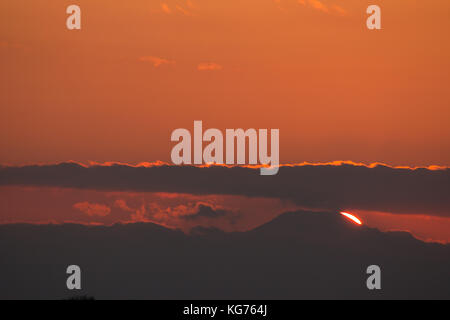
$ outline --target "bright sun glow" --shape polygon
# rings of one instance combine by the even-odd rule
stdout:
[[[362,225],[362,223],[360,219],[359,219],[355,216],[349,213],[345,212],[340,212],[341,215],[343,215],[356,223],[356,224],[361,225]]]

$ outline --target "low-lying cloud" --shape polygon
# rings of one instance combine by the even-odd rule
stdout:
[[[328,210],[355,209],[388,212],[402,214],[424,214],[450,217],[450,169],[433,170],[422,168],[411,169],[407,168],[394,168],[382,165],[372,167],[348,164],[334,165],[302,165],[282,166],[277,176],[260,176],[258,169],[243,167],[210,166],[206,167],[160,165],[151,166],[107,165],[84,166],[76,163],[64,163],[52,165],[38,165],[18,167],[0,167],[0,185],[47,186],[112,191],[187,193],[197,195],[237,195],[249,197],[266,197],[287,200],[304,207]]]
[[[79,210],[89,216],[98,216],[102,217],[106,216],[110,214],[111,210],[108,206],[100,204],[94,203],[90,203],[86,201],[84,202],[80,202],[73,205],[74,208]]]

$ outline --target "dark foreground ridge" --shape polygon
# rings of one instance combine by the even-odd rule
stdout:
[[[248,232],[238,233],[226,233],[216,230],[197,229],[190,235],[149,223],[106,226],[87,226],[71,224],[57,225],[40,225],[18,224],[0,226],[0,299],[25,298],[65,299],[84,295],[98,299],[262,299],[347,298],[362,299],[381,298],[443,298],[450,299],[450,246],[420,241],[403,232],[381,232],[375,229],[357,226],[335,213],[294,212],[284,214],[264,225]],[[82,291],[69,291],[66,287],[66,267],[72,264],[80,265],[82,272]],[[381,290],[368,290],[366,286],[366,268],[373,263],[381,267]]]

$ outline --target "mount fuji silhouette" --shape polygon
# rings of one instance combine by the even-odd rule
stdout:
[[[334,212],[314,212],[298,211],[283,214],[268,223],[247,232],[226,233],[216,229],[196,228],[189,234],[150,223],[118,224],[107,226],[87,226],[74,224],[48,225],[14,224],[0,226],[0,255],[2,259],[0,266],[1,299],[59,299],[73,296],[73,291],[66,290],[67,266],[73,264],[80,266],[82,273],[82,288],[76,294],[93,296],[97,299],[430,299],[450,299],[450,245],[421,242],[406,232],[382,232],[376,229],[356,225]],[[369,290],[366,285],[367,267],[374,264],[381,267],[381,290]]]

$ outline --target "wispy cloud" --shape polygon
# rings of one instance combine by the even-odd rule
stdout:
[[[172,11],[166,3],[161,3],[160,6],[161,6],[161,10],[165,13],[167,14],[171,14],[172,12]]]
[[[198,63],[197,69],[200,71],[218,71],[223,69],[223,66],[219,64],[212,62],[204,62],[199,64]]]
[[[341,15],[346,15],[347,13],[345,9],[340,6],[335,4],[331,5],[327,5],[321,1],[319,0],[298,0],[298,3],[304,6],[309,7],[314,9],[325,13],[329,13]]]
[[[168,14],[180,13],[186,16],[192,16],[193,14],[188,9],[188,8],[193,10],[194,6],[192,2],[188,0],[184,5],[179,4],[175,4],[171,9],[167,3],[163,2],[160,3],[160,6],[163,13]]]
[[[342,15],[342,16],[347,15],[347,11],[345,9],[338,5],[332,5],[331,7],[337,14]]]
[[[144,57],[140,57],[139,60],[145,62],[150,62],[154,67],[158,67],[162,65],[166,65],[175,64],[175,61],[162,58],[154,56],[142,56]]]
[[[175,6],[176,10],[177,10],[183,14],[184,15],[189,16],[193,15],[186,9],[185,9],[179,5],[177,5]]]

